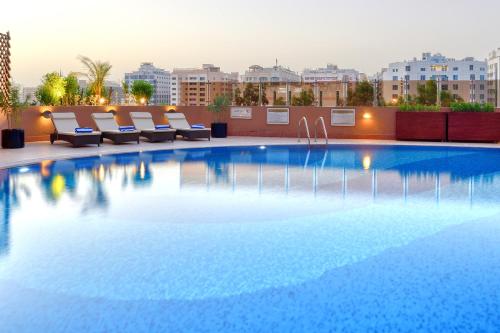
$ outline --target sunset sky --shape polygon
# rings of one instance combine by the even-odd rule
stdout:
[[[424,51],[439,52],[450,57],[461,58],[469,55],[484,60],[490,51],[500,46],[500,1],[488,0],[432,0],[411,1],[399,0],[310,0],[306,1],[256,0],[251,1],[225,0],[144,0],[140,1],[122,0],[98,0],[75,1],[53,0],[39,1],[33,0],[13,1],[3,1],[0,13],[0,32],[10,31],[12,38],[13,77],[15,81],[27,86],[37,85],[44,73],[51,71],[81,71],[82,67],[77,59],[78,54],[108,61],[113,65],[111,80],[122,81],[124,72],[136,69],[141,62],[150,61],[159,67],[170,70],[176,67],[196,67],[204,63],[213,63],[222,67],[224,71],[243,71],[252,64],[271,66],[277,57],[281,64],[299,72],[306,67],[316,67],[333,63],[345,68],[354,68],[371,75],[390,62],[421,56]]]

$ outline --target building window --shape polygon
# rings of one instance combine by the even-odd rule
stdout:
[[[407,72],[411,71],[411,66],[406,66],[405,69]]]
[[[480,90],[484,90],[485,88],[484,84],[480,84]]]
[[[458,84],[453,84],[453,90],[458,90],[459,87]]]
[[[445,84],[443,85],[442,86],[442,90],[444,91],[448,91],[448,86],[449,85]]]
[[[474,65],[470,65],[469,67],[470,71],[473,71],[474,69]]]
[[[422,72],[425,72],[426,70],[426,68],[420,68],[421,73]]]
[[[460,69],[457,67],[453,67],[453,71],[457,71]]]
[[[480,99],[483,100],[485,99],[485,95],[484,94],[480,94]]]
[[[397,95],[399,94],[393,94],[392,97],[393,100],[397,100],[399,96]]]
[[[458,75],[456,74],[453,75],[453,80],[456,81],[458,81]]]
[[[426,80],[426,76],[425,75],[421,75],[420,78],[421,81],[425,81]]]
[[[393,78],[393,81],[398,81],[398,76],[393,76],[392,80]]]
[[[392,90],[397,91],[399,89],[398,85],[393,85],[392,88]]]
[[[475,74],[471,74],[470,76],[470,80],[475,80]]]
[[[483,81],[485,80],[485,75],[480,75],[480,80]]]

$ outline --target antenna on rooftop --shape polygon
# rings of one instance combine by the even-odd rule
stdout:
[[[276,57],[276,67],[278,67],[278,59]]]

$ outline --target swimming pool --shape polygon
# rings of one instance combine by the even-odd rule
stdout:
[[[0,331],[5,332],[344,332],[495,332],[500,326],[500,149],[399,146],[334,146],[284,146],[228,147],[136,153],[44,162],[0,171]]]

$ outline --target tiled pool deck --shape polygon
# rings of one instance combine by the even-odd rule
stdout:
[[[142,140],[140,144],[130,143],[132,144],[114,145],[107,142],[100,147],[92,146],[74,148],[70,145],[64,142],[59,142],[53,145],[48,142],[44,142],[28,143],[24,149],[10,150],[0,150],[0,168],[6,168],[14,166],[39,162],[45,160],[51,160],[72,158],[90,156],[131,152],[175,149],[229,146],[272,145],[282,145],[297,144],[297,138],[240,137],[230,137],[226,139],[213,139],[210,141],[193,141],[177,140],[173,143],[150,143]],[[407,142],[388,140],[350,140],[330,139],[329,144],[395,145],[455,146],[458,147],[476,147],[500,149],[500,144],[447,143],[425,142]],[[300,144],[307,144],[307,140],[302,139]],[[323,139],[316,144],[324,144]]]

